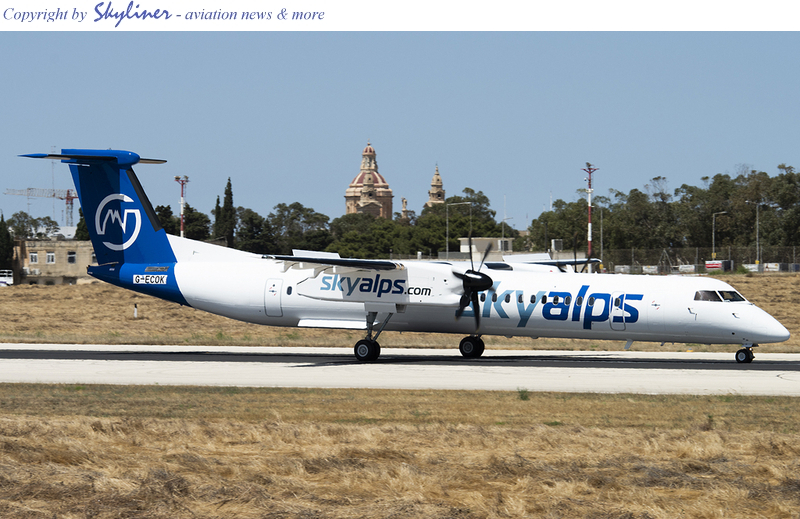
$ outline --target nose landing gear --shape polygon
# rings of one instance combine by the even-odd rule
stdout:
[[[753,347],[758,346],[754,344],[755,345],[746,346],[736,352],[735,357],[737,363],[748,363],[752,362],[754,358],[754,354],[752,350]]]

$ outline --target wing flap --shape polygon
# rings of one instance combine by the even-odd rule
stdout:
[[[313,328],[340,329],[351,329],[362,330],[366,329],[366,320],[337,320],[331,319],[327,320],[319,319],[301,319],[298,323],[298,327]]]

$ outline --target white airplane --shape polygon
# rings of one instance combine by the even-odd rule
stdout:
[[[456,333],[465,335],[458,346],[463,357],[478,358],[484,353],[483,335],[517,336],[627,341],[626,350],[634,341],[736,344],[742,347],[735,353],[736,362],[752,362],[754,346],[788,340],[789,331],[769,314],[749,302],[728,284],[711,278],[581,274],[554,262],[485,262],[488,249],[477,269],[469,262],[342,259],[336,254],[300,251],[291,256],[259,255],[169,235],[164,231],[131,166],[138,164],[159,164],[164,160],[143,159],[129,151],[65,149],[61,154],[30,154],[23,157],[59,159],[70,167],[99,265],[88,267],[88,274],[111,284],[242,321],[274,326],[365,330],[365,337],[355,344],[354,353],[359,361],[375,361],[380,355],[379,335],[385,330]]]

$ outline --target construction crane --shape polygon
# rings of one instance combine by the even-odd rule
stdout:
[[[72,189],[66,189],[64,190],[56,189],[32,188],[28,188],[23,190],[13,189],[7,189],[5,192],[6,195],[13,195],[44,198],[54,198],[66,201],[66,213],[65,218],[67,227],[74,227],[73,218],[73,201],[78,198],[76,191]]]

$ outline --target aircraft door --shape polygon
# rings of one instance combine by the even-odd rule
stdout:
[[[265,287],[264,298],[264,303],[266,315],[272,317],[282,317],[281,295],[282,293],[282,279],[277,278],[267,279]]]
[[[609,315],[609,319],[612,330],[619,331],[624,331],[626,328],[625,322],[624,301],[624,293],[620,292],[616,292],[612,294],[611,303],[611,310]]]

